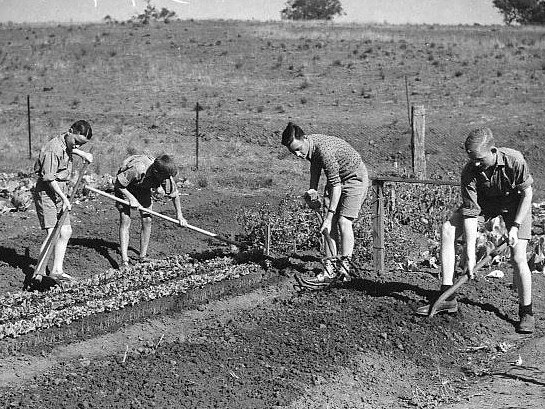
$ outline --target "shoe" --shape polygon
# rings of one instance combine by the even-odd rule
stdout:
[[[526,314],[524,314],[520,319],[520,321],[517,326],[516,329],[517,332],[526,334],[533,333],[535,329],[535,320],[534,315]]]
[[[458,310],[458,303],[456,299],[448,301],[445,301],[437,307],[437,313],[447,312],[448,313],[456,313]],[[433,303],[427,304],[420,307],[416,310],[416,315],[421,315],[428,316]]]
[[[50,278],[58,283],[68,282],[72,282],[76,280],[71,276],[69,274],[63,273],[61,274],[50,274],[49,277]]]
[[[301,287],[317,290],[321,289],[325,289],[329,287],[335,283],[338,282],[341,277],[337,276],[331,277],[327,273],[321,272],[317,276],[309,278],[305,278],[301,276],[297,275],[295,277]]]

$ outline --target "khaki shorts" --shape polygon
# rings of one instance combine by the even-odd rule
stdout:
[[[147,209],[152,209],[152,205],[151,190],[129,189],[129,192],[137,199],[141,206]],[[130,215],[131,207],[122,203],[116,202],[116,207],[119,211],[124,213]],[[117,189],[115,189],[115,196],[127,201],[127,199],[123,193]],[[140,212],[142,217],[151,217],[150,213]]]
[[[51,189],[44,186],[43,188],[38,188],[34,193],[33,197],[40,225],[42,229],[47,229],[55,227],[63,207],[63,203],[59,196]],[[64,193],[67,189],[66,182],[58,182]],[[64,225],[70,225],[70,215],[68,214],[63,224]]]
[[[361,163],[357,170],[348,178],[341,182],[341,196],[337,208],[336,214],[351,219],[355,219],[358,217],[362,204],[366,197],[369,184],[367,169],[363,163]],[[326,184],[324,195],[326,207],[327,209],[329,202],[329,192],[330,186]]]
[[[500,214],[494,215],[484,215],[482,214],[478,216],[479,225],[483,224],[492,219],[496,217],[501,215],[504,221],[507,232],[512,227],[516,213],[515,211],[512,212],[508,211]],[[518,230],[518,239],[531,240],[532,216],[531,211],[529,211],[522,221],[521,226]],[[458,219],[460,227],[464,226],[463,225],[463,217],[460,209],[458,209],[451,218],[451,223],[456,223]]]

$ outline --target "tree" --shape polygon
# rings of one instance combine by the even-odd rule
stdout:
[[[523,25],[528,24],[539,24],[541,25],[545,24],[545,0],[493,0],[493,5],[500,11],[503,16],[504,21],[508,26],[515,22]]]
[[[167,24],[171,18],[176,18],[176,13],[165,8],[162,8],[159,12],[157,9],[151,2],[151,0],[146,0],[147,5],[143,13],[136,16],[130,19],[144,25],[148,24],[152,21],[163,21]]]
[[[343,15],[343,9],[340,0],[288,0],[285,7],[281,12],[281,18],[291,20],[331,20],[337,15]]]

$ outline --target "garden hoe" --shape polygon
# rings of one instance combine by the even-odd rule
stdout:
[[[36,268],[35,269],[32,276],[32,280],[35,280],[41,282],[45,272],[47,264],[50,258],[51,254],[60,235],[61,228],[63,225],[70,212],[68,209],[63,209],[60,214],[55,225],[42,250],[39,255]],[[75,197],[77,191],[89,164],[89,162],[85,162],[81,169],[77,180],[73,188],[72,197]],[[56,276],[48,276],[58,283],[65,281],[72,281],[74,278],[67,274]]]
[[[465,274],[460,277],[450,288],[440,295],[430,308],[428,316],[431,318],[435,315],[440,304],[453,294],[464,284],[469,280],[469,275],[466,267]],[[490,261],[497,255],[502,253],[506,249],[508,245],[508,241],[505,237],[498,243],[497,247],[488,254],[481,260],[476,264],[473,271],[476,274],[478,270]]]
[[[296,273],[295,277],[298,283],[302,288],[314,290],[320,290],[325,289],[330,287],[334,283],[315,283],[307,281],[305,278],[297,274]],[[325,243],[328,247],[331,254],[336,254],[335,248],[335,244],[332,239],[328,232],[323,234]],[[336,268],[338,275],[343,279],[347,281],[351,279],[351,277],[349,273],[341,263],[340,271]],[[323,218],[319,211],[321,205],[317,205],[312,207],[317,217],[320,227],[323,222]],[[322,265],[327,260],[332,260],[330,261],[335,262],[340,259],[336,256],[331,257],[327,257],[322,259]],[[354,266],[351,261],[351,265]]]
[[[189,229],[229,244],[235,246],[240,249],[245,249],[246,246],[244,244],[230,239],[214,233],[189,224],[185,226]],[[90,191],[110,199],[126,205],[130,205],[129,201],[119,198],[113,195],[98,189],[92,187],[87,185],[85,188]],[[178,220],[174,218],[170,217],[146,208],[138,207],[138,210],[163,219],[174,223],[179,224]]]

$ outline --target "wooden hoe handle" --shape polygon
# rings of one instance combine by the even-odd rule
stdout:
[[[245,247],[243,244],[211,232],[189,224],[185,226],[189,229],[200,233],[216,239],[241,248]],[[88,190],[120,203],[130,206],[130,202],[108,193],[87,185],[84,187]],[[179,223],[178,219],[173,218],[140,206],[136,209],[149,214],[158,217],[176,224],[180,224]]]
[[[33,274],[33,278],[43,274],[50,257],[55,244],[59,238],[61,229],[70,212],[66,209],[63,209],[60,214],[51,234],[48,238],[39,256],[36,267]],[[77,180],[74,186],[72,196],[75,196],[78,189],[89,164],[89,162],[85,162],[82,167]]]
[[[466,273],[455,282],[450,288],[440,295],[430,308],[429,315],[430,318],[436,315],[439,305],[445,301],[449,297],[453,294],[464,284],[469,280],[469,274]],[[504,251],[508,247],[508,242],[506,238],[503,238],[495,249],[492,251],[480,261],[476,264],[473,271],[476,274],[478,270],[482,267],[492,259],[498,254]]]

